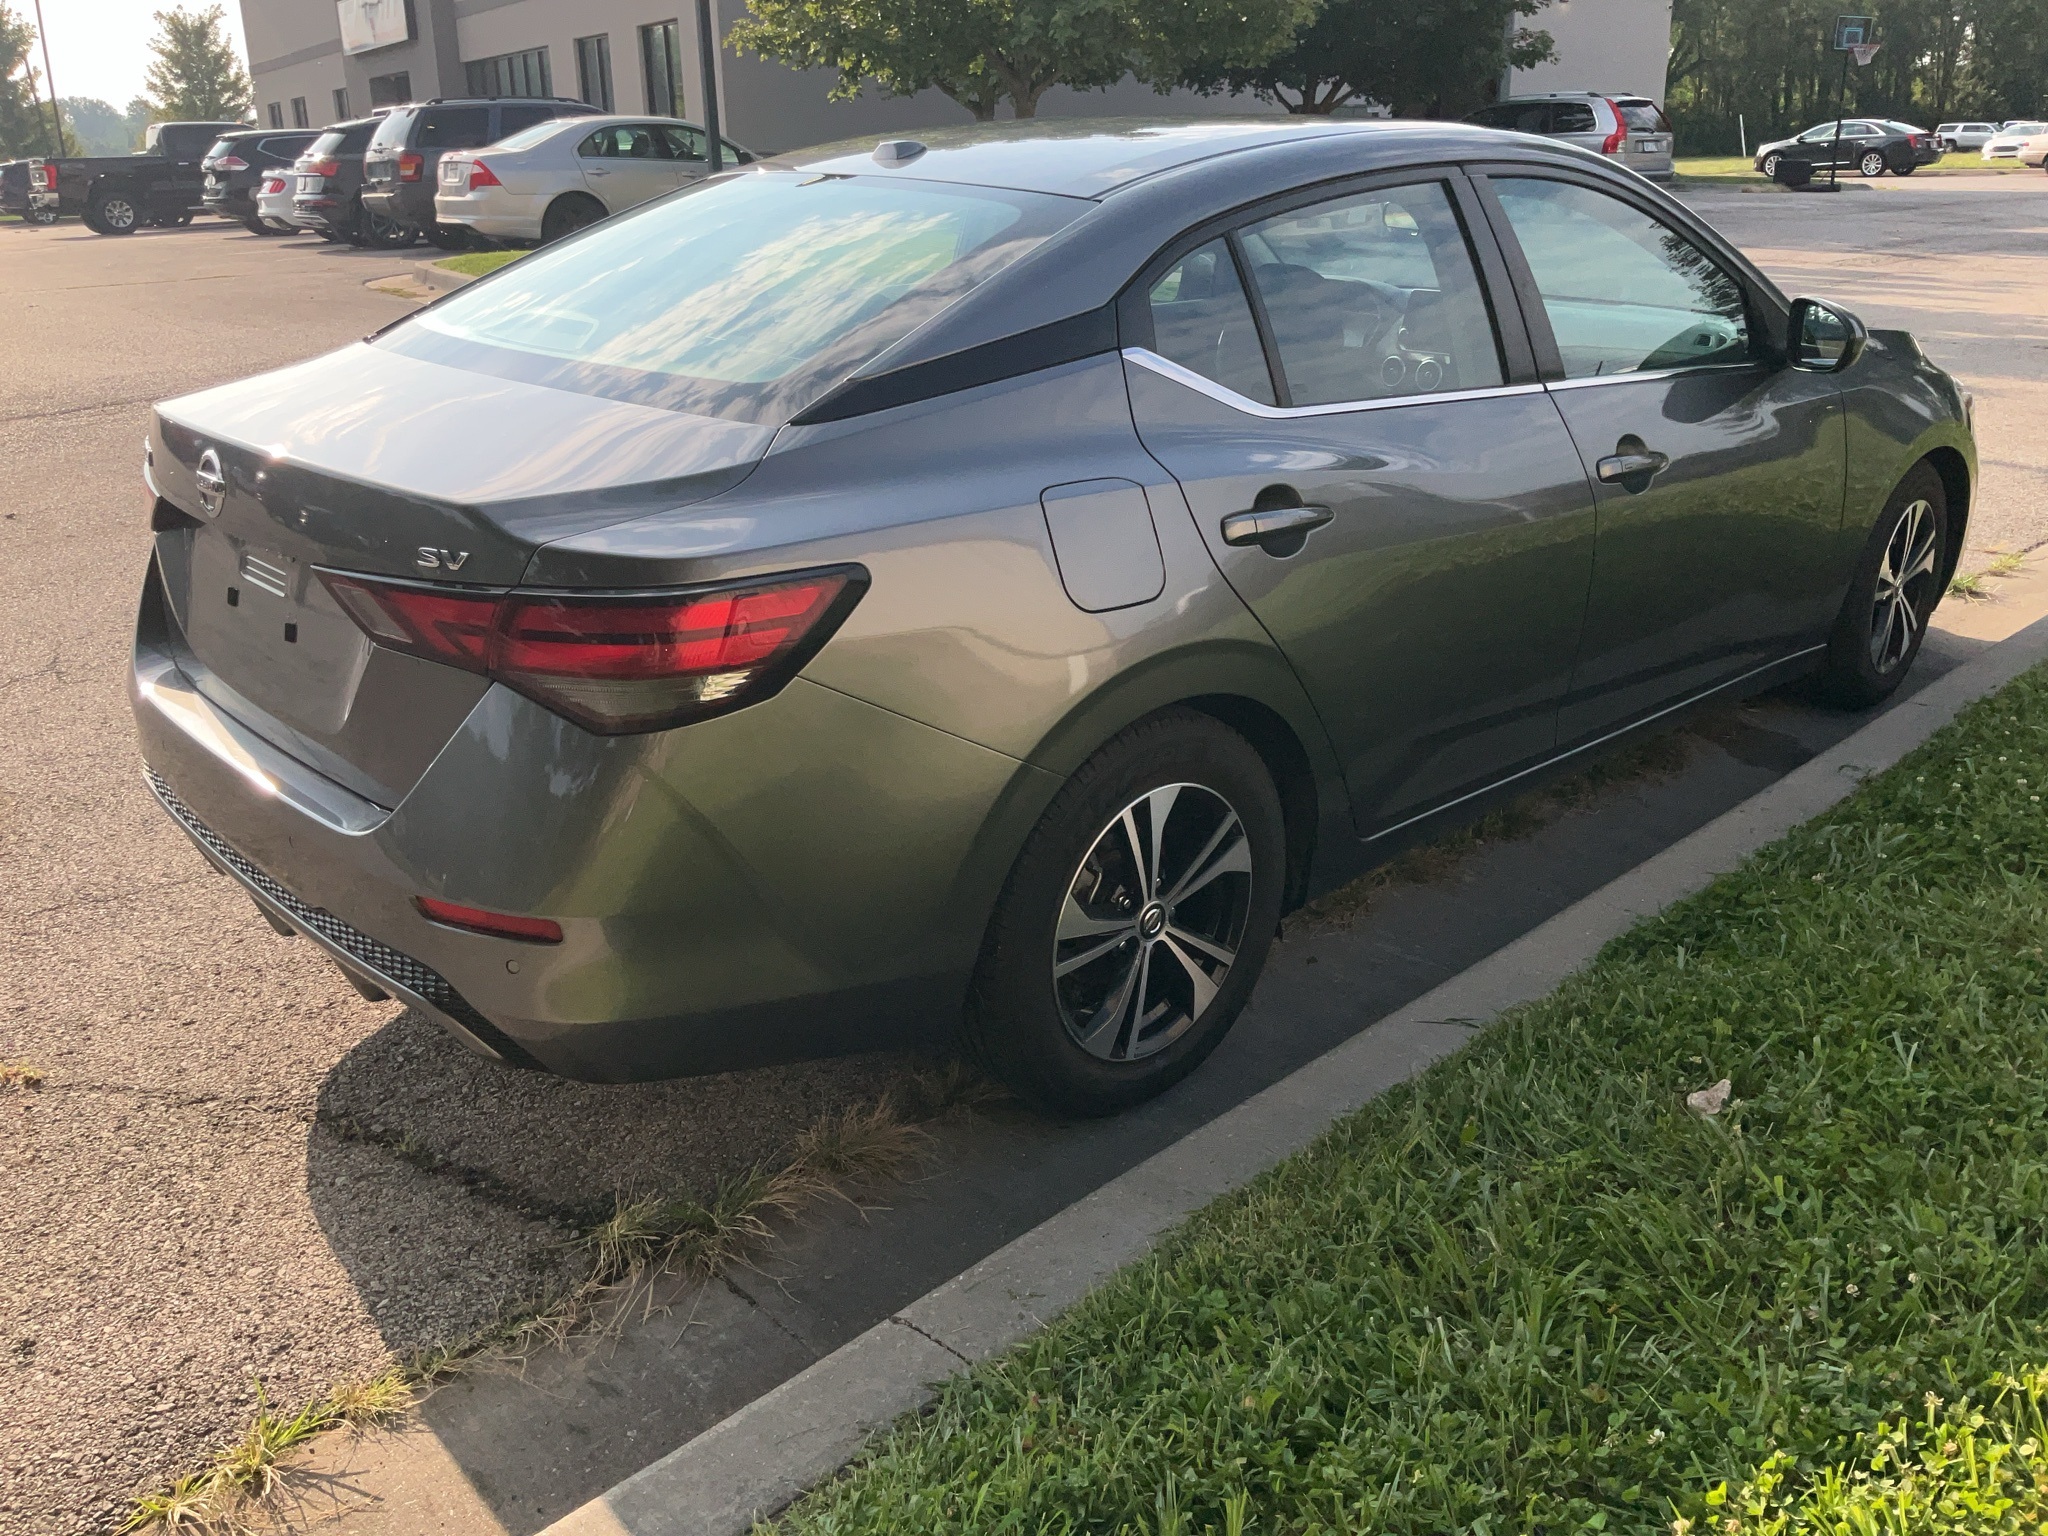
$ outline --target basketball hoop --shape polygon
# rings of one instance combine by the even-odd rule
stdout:
[[[1851,46],[1847,50],[1853,58],[1856,65],[1860,67],[1870,65],[1882,45],[1877,43],[1860,43]]]

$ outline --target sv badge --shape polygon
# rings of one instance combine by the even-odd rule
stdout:
[[[416,567],[431,570],[459,571],[471,555],[466,551],[420,546],[417,550]]]

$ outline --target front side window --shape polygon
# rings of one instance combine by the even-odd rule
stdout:
[[[1220,238],[1182,257],[1148,291],[1148,305],[1154,336],[1152,351],[1249,399],[1271,405],[1277,401],[1254,318],[1228,244]]]
[[[698,128],[667,125],[658,125],[655,130],[665,143],[669,157],[679,160],[704,161],[708,158],[706,135]]]
[[[1689,238],[1618,198],[1573,183],[1535,178],[1500,178],[1493,183],[1538,288],[1568,378],[1579,378],[1744,361],[1751,355],[1746,305],[1741,284]]]
[[[1243,249],[1267,318],[1291,405],[1319,405],[1499,386],[1504,376],[1491,318],[1462,227],[1442,183],[1433,182],[1356,195],[1310,206],[1249,227],[1242,235]]]
[[[376,344],[410,355],[563,389],[755,422],[784,422],[864,363],[1084,212],[1086,201],[1047,195],[878,180],[756,174],[704,184],[598,226],[572,242],[538,251],[485,283],[451,296],[379,338]]]
[[[1798,142],[1807,143],[1816,143],[1833,139],[1837,132],[1837,127],[1833,122],[1814,127],[1799,136]]]

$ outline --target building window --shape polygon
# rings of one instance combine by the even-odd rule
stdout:
[[[373,107],[403,104],[411,100],[409,72],[402,71],[369,78],[370,101]]]
[[[574,43],[580,99],[606,113],[615,111],[612,84],[608,34],[575,39]]]
[[[643,26],[639,29],[646,91],[646,109],[651,115],[680,116],[684,103],[681,80],[679,21],[669,20]]]
[[[281,102],[270,102],[267,107],[267,114],[269,125],[273,128],[280,128],[284,127],[283,107]]]
[[[351,116],[348,90],[344,87],[334,89],[332,95],[334,116],[332,120],[338,122],[348,120]]]
[[[545,47],[466,62],[467,89],[474,96],[494,98],[501,97],[546,97],[553,94],[547,49]]]
[[[303,128],[310,126],[310,118],[306,98],[297,97],[291,99],[291,109],[293,126]]]

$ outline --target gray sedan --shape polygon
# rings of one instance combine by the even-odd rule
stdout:
[[[567,238],[334,355],[160,405],[147,443],[156,540],[142,598],[132,688],[150,785],[167,810],[277,927],[320,944],[366,996],[399,998],[502,1062],[618,1082],[955,1034],[1028,1097],[1066,1112],[1111,1112],[1191,1072],[1241,1012],[1283,913],[1397,851],[1688,708],[1803,677],[1851,708],[1881,701],[1909,669],[1962,542],[1977,467],[1964,396],[1901,332],[1871,332],[1831,304],[1790,299],[1684,207],[1593,153],[1452,124],[1270,121],[1010,125],[811,151],[731,172]]]

